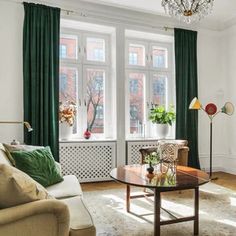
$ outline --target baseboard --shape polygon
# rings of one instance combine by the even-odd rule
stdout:
[[[213,154],[213,163],[212,170],[213,172],[217,172],[221,171],[227,173],[236,175],[236,155],[230,155],[230,156],[227,154]],[[201,169],[207,172],[209,172],[210,168],[209,167],[209,154],[200,154],[200,159]]]

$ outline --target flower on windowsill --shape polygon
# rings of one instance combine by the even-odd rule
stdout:
[[[60,123],[64,123],[64,122],[68,123],[69,126],[73,126],[74,122],[75,122],[76,108],[76,104],[70,101],[67,101],[67,102],[63,104],[61,101],[59,104],[59,121]]]

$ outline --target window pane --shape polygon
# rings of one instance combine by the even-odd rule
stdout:
[[[145,66],[145,47],[144,45],[130,44],[129,45],[129,65]]]
[[[162,48],[154,46],[152,48],[153,67],[160,68],[166,68],[168,67],[167,58],[168,52],[166,48]]]
[[[89,130],[93,133],[104,133],[104,87],[105,75],[105,71],[100,69],[87,69],[86,71],[87,83],[87,126]]]
[[[153,83],[152,85],[153,91],[152,90],[153,95],[153,103],[159,105],[166,105],[167,87],[167,77],[165,75],[161,75],[155,74],[153,76]]]
[[[77,38],[76,36],[66,35],[62,35],[60,39],[60,58],[65,59],[77,59],[77,49],[78,45]]]
[[[61,103],[65,105],[68,104],[72,103],[77,104],[77,89],[76,91],[77,85],[78,73],[76,68],[68,67],[60,67],[59,86],[60,86],[59,99]],[[76,133],[77,129],[77,121],[76,123],[77,117],[77,112],[76,115],[75,122],[73,128],[73,133]]]
[[[133,134],[138,133],[136,134],[141,134],[142,132],[143,125],[144,121],[144,83],[145,75],[142,73],[130,73],[129,76],[129,81],[130,99],[129,97],[130,105],[129,109],[130,115],[130,133]]]
[[[87,40],[86,49],[87,47],[87,60],[92,61],[106,62],[105,61],[105,40],[100,38],[96,38],[88,37]]]

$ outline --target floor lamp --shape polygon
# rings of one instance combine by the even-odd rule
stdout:
[[[212,131],[213,121],[214,117],[220,113],[223,113],[231,116],[234,112],[234,107],[232,103],[228,102],[227,101],[223,107],[222,107],[220,111],[217,111],[217,107],[215,104],[211,103],[207,104],[204,110],[199,100],[195,97],[191,102],[189,108],[189,109],[200,110],[204,111],[206,113],[210,120],[210,178],[211,180],[215,180],[218,178],[212,178]]]
[[[22,124],[27,128],[28,132],[32,132],[33,130],[30,124],[28,123],[30,122],[22,121],[0,121],[0,124]]]

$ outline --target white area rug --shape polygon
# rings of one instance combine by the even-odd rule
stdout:
[[[86,192],[84,194],[84,199],[88,206],[93,217],[97,230],[97,236],[149,236],[153,235],[153,203],[152,198],[147,199],[143,198],[131,200],[131,213],[127,213],[125,207],[125,188],[109,190]],[[208,183],[200,188],[200,236],[236,236],[236,192],[235,192],[212,183]],[[182,191],[182,193],[175,192],[171,193],[166,193],[162,195],[162,204],[165,208],[177,213],[181,216],[188,216],[193,214],[193,191]],[[193,221],[176,224],[161,226],[161,236],[188,236],[193,235]],[[141,190],[134,187],[132,189],[132,194]],[[166,219],[166,216],[163,212],[162,219]]]

